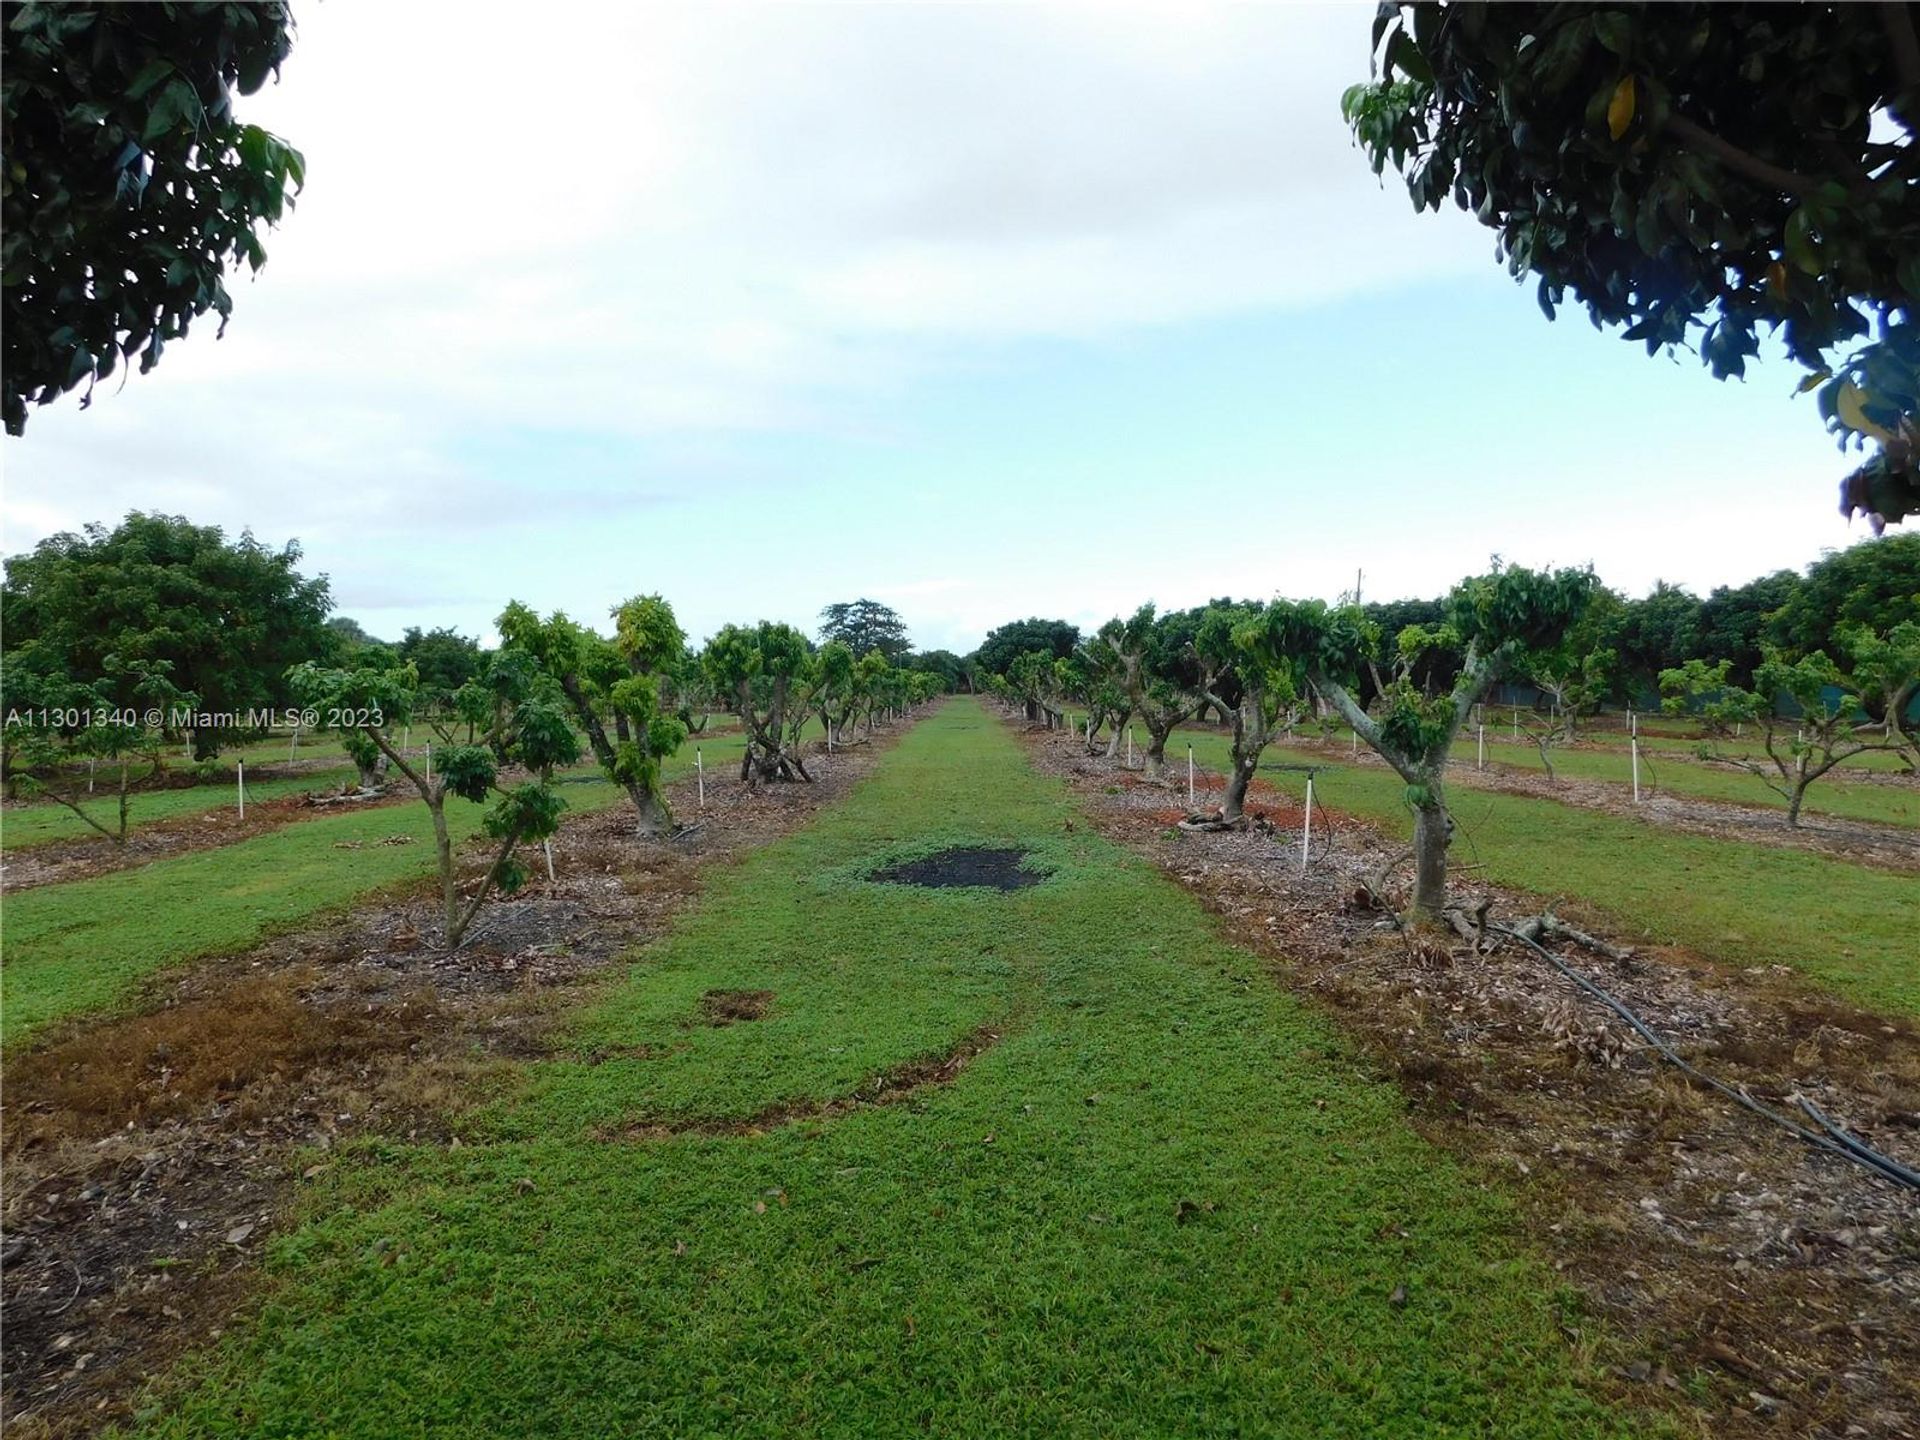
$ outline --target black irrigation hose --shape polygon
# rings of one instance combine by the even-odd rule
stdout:
[[[1829,1120],[1802,1096],[1799,1102],[1826,1133],[1812,1130],[1760,1104],[1745,1092],[1701,1071],[1687,1061],[1621,1001],[1567,965],[1564,961],[1529,937],[1508,927],[1491,924],[1488,929],[1521,942],[1572,982],[1617,1013],[1663,1057],[1686,1074],[1813,1146],[1858,1164],[1899,1185],[1920,1190],[1920,1174],[1873,1149]]]
[[[1882,1168],[1890,1167],[1904,1183],[1920,1189],[1920,1173],[1866,1147],[1854,1136],[1840,1127],[1820,1110],[1812,1101],[1803,1095],[1795,1097],[1801,1108],[1837,1142]]]

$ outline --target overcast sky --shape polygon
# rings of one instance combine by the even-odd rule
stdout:
[[[992,624],[1033,613],[1093,624],[1146,598],[1181,606],[1219,595],[1335,595],[1364,570],[1367,598],[1437,593],[1495,553],[1532,564],[1593,562],[1607,581],[1637,594],[1662,577],[1703,589],[1807,561],[1861,537],[1834,510],[1842,458],[1780,364],[1732,385],[1594,331],[1575,314],[1550,326],[1494,259],[1492,234],[1456,212],[1415,216],[1399,183],[1373,178],[1337,115],[1340,90],[1365,75],[1371,7],[1159,8],[520,6],[331,0],[296,5],[299,34],[282,79],[238,107],[305,151],[309,182],[258,278],[234,280],[235,317],[223,341],[198,329],[151,375],[31,414],[26,439],[5,442],[5,551],[139,507],[302,544],[344,613],[389,639],[411,623],[485,634],[509,598],[599,623],[625,595],[664,592],[696,639],[729,620],[786,619],[812,629],[821,605],[866,594],[899,608],[920,645],[970,650]]]

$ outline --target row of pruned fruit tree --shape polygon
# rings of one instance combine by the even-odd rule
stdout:
[[[668,838],[678,830],[662,785],[662,766],[715,709],[738,713],[746,742],[740,774],[744,782],[810,780],[800,745],[807,724],[817,721],[835,743],[861,744],[878,723],[927,701],[944,687],[936,676],[895,667],[877,651],[859,657],[839,640],[816,647],[799,629],[777,622],[725,626],[698,652],[691,650],[670,604],[658,596],[641,596],[614,607],[611,638],[557,613],[543,619],[524,604],[511,603],[496,622],[502,644],[488,655],[478,675],[440,704],[426,707],[412,665],[301,666],[289,676],[302,706],[339,719],[349,753],[360,769],[363,789],[375,789],[389,768],[412,786],[430,811],[435,837],[446,945],[459,945],[488,896],[517,889],[526,876],[517,854],[551,839],[565,807],[553,783],[555,773],[591,754],[606,777],[627,792],[640,836]],[[481,823],[494,848],[475,893],[461,895],[445,804],[453,796],[490,806]],[[400,737],[416,722],[438,737],[424,755],[407,750]]]
[[[1067,656],[1028,651],[987,682],[996,695],[1034,721],[1061,722],[1069,706],[1086,713],[1086,740],[1111,755],[1124,726],[1136,719],[1146,732],[1145,776],[1165,780],[1167,743],[1177,727],[1211,712],[1231,731],[1230,765],[1220,808],[1193,823],[1210,828],[1243,828],[1247,790],[1268,744],[1312,713],[1344,723],[1403,778],[1413,819],[1414,908],[1426,918],[1439,918],[1447,904],[1449,817],[1445,777],[1456,738],[1495,685],[1511,680],[1538,684],[1577,702],[1584,659],[1569,642],[1598,587],[1590,569],[1542,571],[1498,563],[1488,573],[1464,580],[1450,592],[1442,625],[1408,627],[1388,638],[1357,605],[1279,599],[1265,604],[1217,602],[1198,609],[1162,614],[1151,604],[1106,625]],[[1704,707],[1731,726],[1735,714],[1762,727],[1797,821],[1804,788],[1843,759],[1873,748],[1913,752],[1900,720],[1920,684],[1920,625],[1901,623],[1885,634],[1848,634],[1845,669],[1819,650],[1799,657],[1770,654],[1752,692],[1737,691],[1721,669],[1673,681],[1669,701],[1676,712]],[[1441,648],[1461,656],[1450,677],[1420,663]],[[1777,715],[1776,695],[1790,698],[1797,713],[1791,720]]]

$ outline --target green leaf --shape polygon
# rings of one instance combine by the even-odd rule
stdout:
[[[1594,34],[1602,46],[1623,58],[1628,56],[1632,37],[1632,23],[1627,15],[1619,11],[1603,11],[1593,17]]]
[[[1794,265],[1809,275],[1817,277],[1821,274],[1822,268],[1818,245],[1814,236],[1812,218],[1806,206],[1802,205],[1791,213],[1784,228],[1783,243],[1786,256]]]

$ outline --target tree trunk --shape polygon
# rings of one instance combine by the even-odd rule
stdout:
[[[1257,766],[1257,755],[1241,755],[1236,747],[1227,778],[1227,783],[1222,808],[1222,820],[1228,823],[1236,823],[1244,818],[1244,805],[1245,797]]]
[[[452,846],[444,814],[444,792],[436,781],[426,799],[434,827],[436,855],[442,884],[443,932],[444,943],[450,948],[455,943],[459,926],[459,909]]]
[[[1414,835],[1415,877],[1414,909],[1416,923],[1438,923],[1441,919],[1447,896],[1448,813],[1444,801],[1437,800],[1416,807]]]
[[[1802,777],[1795,783],[1789,798],[1787,817],[1789,828],[1798,828],[1800,814],[1806,790],[1811,781]]]
[[[1164,751],[1170,732],[1156,730],[1149,724],[1149,743],[1144,758],[1144,777],[1150,782],[1163,782],[1167,777],[1167,767]]]

